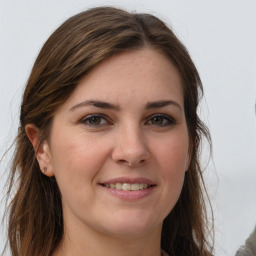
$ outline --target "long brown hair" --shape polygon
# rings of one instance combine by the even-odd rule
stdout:
[[[20,124],[16,141],[16,146],[10,174],[9,197],[14,189],[15,195],[10,204],[8,235],[9,245],[13,256],[44,256],[51,255],[60,243],[63,235],[63,225],[62,206],[60,194],[55,178],[50,178],[41,173],[33,147],[28,138],[25,131],[25,124],[33,123],[40,131],[40,144],[46,139],[50,132],[52,119],[59,106],[63,104],[71,94],[84,76],[105,59],[128,50],[140,49],[144,47],[151,47],[161,52],[170,59],[179,71],[183,81],[184,101],[185,114],[189,132],[191,152],[191,163],[189,169],[186,173],[183,188],[178,201],[174,208],[166,218],[163,224],[161,246],[169,255],[190,256],[200,256],[212,255],[212,246],[207,237],[211,232],[211,225],[206,213],[205,194],[205,188],[199,161],[199,152],[202,135],[210,141],[210,136],[208,131],[197,115],[197,108],[203,89],[198,72],[186,49],[170,29],[161,20],[150,14],[129,13],[122,10],[110,7],[98,7],[75,15],[62,24],[50,37],[41,50],[35,62],[24,92],[20,115]]]

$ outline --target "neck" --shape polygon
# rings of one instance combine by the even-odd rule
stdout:
[[[159,227],[153,231],[147,234],[143,234],[135,236],[114,236],[95,231],[88,227],[83,229],[77,230],[73,230],[65,228],[64,236],[60,245],[57,249],[53,255],[56,256],[84,256],[85,254],[88,256],[102,256],[100,255],[109,256],[160,256],[161,254],[160,246],[161,242],[161,227]]]

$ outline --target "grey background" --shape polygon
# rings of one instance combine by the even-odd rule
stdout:
[[[205,173],[215,216],[216,242],[216,256],[234,255],[236,250],[244,241],[256,223],[256,119],[255,114],[256,78],[256,1],[244,0],[209,0],[148,0],[105,1],[89,0],[85,1],[73,0],[47,0],[41,1],[33,0],[0,0],[0,109],[1,113],[0,122],[0,155],[2,155],[13,140],[17,130],[20,100],[23,89],[35,59],[42,45],[51,33],[66,19],[72,15],[93,6],[108,5],[155,14],[169,24],[187,47],[200,73],[205,89],[205,97],[202,101],[200,115],[209,127],[212,135],[213,145],[213,159],[206,168]],[[6,166],[12,154],[10,150],[0,165],[0,190],[1,192],[8,170]],[[5,239],[5,226],[2,224],[0,235],[0,250]],[[206,167],[208,154],[207,145],[203,149],[202,163]],[[3,215],[4,205],[0,204],[0,215]]]

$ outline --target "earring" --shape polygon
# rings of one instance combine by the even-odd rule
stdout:
[[[46,172],[47,171],[47,167],[45,167],[42,169]]]

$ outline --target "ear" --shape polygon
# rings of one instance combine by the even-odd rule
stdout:
[[[190,164],[191,160],[191,155],[188,153],[190,152],[188,152],[185,162],[185,171],[188,171],[189,169]]]
[[[53,168],[51,158],[50,149],[47,140],[44,140],[40,145],[40,132],[38,128],[35,125],[31,124],[26,124],[25,129],[26,133],[30,141],[33,146],[36,156],[38,162],[42,173],[47,176],[50,177],[54,176]]]
[[[188,149],[188,150],[185,163],[185,171],[188,171],[190,166],[192,156],[193,150],[192,144],[191,144]]]

